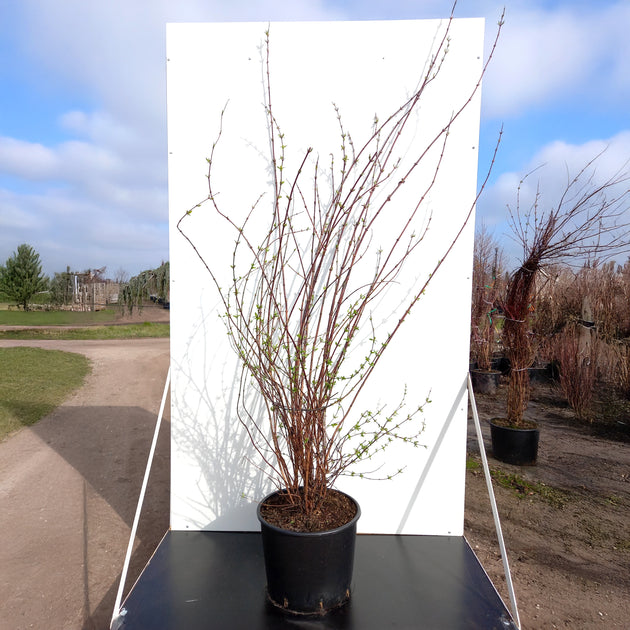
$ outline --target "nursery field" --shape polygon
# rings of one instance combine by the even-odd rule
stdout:
[[[10,544],[0,550],[3,579],[0,583],[0,630],[33,628],[100,629],[108,626],[169,359],[167,338],[101,341],[0,341],[0,347],[30,345],[85,354],[94,366],[84,385],[54,412],[0,444],[0,526]],[[542,424],[539,463],[531,468],[502,465],[490,456],[490,463],[524,629],[577,628],[630,628],[630,437],[623,409],[602,428],[576,419],[551,386],[535,385],[529,411]],[[506,602],[508,598],[476,442],[471,425],[469,433],[465,534]],[[168,422],[161,433],[128,582],[132,584],[168,526],[169,492]],[[505,384],[496,397],[477,396],[482,422],[504,409]]]
[[[82,326],[129,323],[141,321],[162,322],[168,322],[170,318],[170,311],[147,299],[141,307],[135,307],[132,313],[125,309],[112,305],[100,310],[92,311],[46,310],[34,310],[24,311],[4,302],[0,302],[0,326]]]
[[[130,314],[119,309],[110,309],[94,312],[48,311],[9,311],[0,309],[0,340],[85,340],[122,339],[170,337],[169,311],[151,304],[139,309]]]
[[[4,329],[0,328],[0,340],[91,340],[148,338],[169,337],[170,333],[170,326],[166,323],[143,322],[139,323],[115,325],[104,325],[77,327],[67,327],[63,326],[51,327],[42,326],[38,327],[13,327]]]
[[[630,416],[627,402],[605,398],[596,400],[595,409],[599,410],[592,422],[577,420],[554,384],[534,384],[526,416],[540,423],[540,445],[537,465],[530,467],[510,466],[491,458],[489,427],[483,426],[484,437],[522,621],[524,629],[573,628],[630,628],[630,444]],[[469,425],[465,531],[467,537],[505,601],[509,601],[472,420]],[[504,383],[495,396],[476,396],[481,421],[505,414],[506,387]]]
[[[104,322],[113,321],[116,317],[117,311],[109,309],[93,312],[78,312],[59,310],[50,310],[52,311],[38,310],[24,311],[16,309],[9,309],[8,303],[0,303],[0,326],[45,326],[68,325],[91,325]]]

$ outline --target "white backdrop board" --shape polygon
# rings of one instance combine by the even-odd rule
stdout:
[[[217,291],[200,259],[175,227],[184,213],[208,196],[206,159],[218,134],[223,109],[222,136],[215,153],[214,188],[238,221],[262,193],[270,190],[269,161],[263,85],[265,32],[269,27],[273,110],[285,136],[287,164],[297,165],[308,146],[327,164],[333,151],[339,156],[340,136],[333,102],[337,105],[357,147],[370,131],[375,115],[382,119],[402,104],[418,84],[425,64],[447,21],[289,23],[169,24],[167,28],[168,112],[171,291],[172,440],[171,527],[176,530],[258,531],[255,503],[273,488],[259,467],[245,429],[235,417],[240,368],[227,340]],[[426,424],[418,448],[396,443],[373,466],[381,477],[402,468],[404,472],[385,482],[343,477],[336,486],[354,496],[362,507],[359,532],[454,535],[463,534],[469,326],[474,215],[470,218],[458,241],[385,354],[356,410],[398,404],[406,386],[410,406],[431,398],[418,422]],[[463,224],[475,199],[480,95],[477,91],[465,112],[452,125],[436,181],[424,203],[419,229],[430,219],[429,229],[417,256],[374,311],[375,320],[387,329],[403,299],[432,271]],[[452,22],[448,55],[400,146],[402,161],[416,159],[431,138],[469,98],[482,72],[483,19],[459,19]],[[182,222],[185,230],[215,272],[229,274],[235,232],[206,204]],[[403,188],[386,211],[393,220],[418,200],[418,190],[431,179],[440,156],[440,147],[430,152],[416,182]],[[373,234],[374,246],[388,238],[386,224]],[[256,407],[256,392],[247,391],[245,404]]]

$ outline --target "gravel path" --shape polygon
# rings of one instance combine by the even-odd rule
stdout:
[[[94,368],[85,385],[51,415],[0,444],[0,527],[4,536],[0,551],[0,630],[104,630],[108,628],[169,362],[169,339],[146,339],[125,341],[0,341],[0,347],[27,345],[83,353],[91,359]],[[491,458],[491,466],[567,493],[562,505],[551,505],[538,497],[495,486],[523,624],[526,630],[557,628],[630,628],[630,581],[628,570],[630,519],[630,450],[627,443],[596,436],[572,424],[570,415],[559,411],[543,390],[545,404],[533,402],[529,410],[541,423],[541,448],[537,467],[524,468],[501,465]],[[169,481],[168,405],[127,584],[129,589],[168,528]],[[483,474],[473,469],[467,475],[465,533],[506,602],[507,594]],[[504,405],[502,390],[497,398],[477,399],[483,420],[494,416]],[[469,429],[469,453],[478,452],[473,429]]]
[[[0,629],[104,630],[108,628],[166,376],[169,359],[169,339],[142,339],[118,341],[0,341],[0,347],[24,345],[82,353],[92,361],[92,371],[83,387],[55,411],[33,427],[24,429],[0,444],[0,528],[4,538],[0,550]],[[127,585],[132,584],[168,527],[169,465],[168,422],[164,422],[142,517]]]

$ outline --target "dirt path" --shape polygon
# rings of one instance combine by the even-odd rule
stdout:
[[[27,345],[81,353],[91,358],[93,369],[84,386],[60,407],[33,427],[25,429],[0,444],[0,530],[4,533],[0,551],[0,630],[43,629],[76,630],[107,629],[110,619],[168,367],[169,339],[145,339],[128,341],[0,342],[0,346]],[[162,430],[152,476],[129,577],[133,581],[168,527],[169,451],[167,421]]]
[[[490,458],[490,466],[506,475],[517,475],[517,483],[510,489],[494,485],[523,627],[527,630],[559,628],[589,629],[594,628],[630,628],[630,443],[597,437],[589,427],[577,425],[568,411],[563,408],[552,387],[541,386],[534,391],[535,398],[526,413],[539,421],[541,430],[538,464],[532,467],[509,466]],[[505,601],[509,601],[483,474],[477,469],[467,474],[465,534]],[[497,397],[477,397],[480,416],[486,419],[502,415],[505,406],[504,387]],[[473,426],[470,422],[468,451],[474,455],[479,453]],[[491,452],[489,424],[482,422],[486,452]],[[545,496],[524,486],[519,488],[519,480],[546,485],[537,487]]]
[[[0,551],[0,630],[107,630],[168,366],[168,339],[148,339],[128,341],[0,342],[0,346],[32,345],[84,353],[93,361],[93,370],[84,387],[51,415],[0,444],[0,527],[4,535]],[[525,488],[495,488],[524,630],[563,628],[630,628],[630,444],[593,435],[587,428],[572,425],[570,415],[557,406],[551,393],[542,389],[528,411],[542,423],[539,463],[531,468],[508,466],[491,459],[491,467],[525,481],[541,482],[551,489],[546,498]],[[168,422],[164,425],[152,474],[127,587],[133,582],[168,527],[169,481]],[[483,475],[478,468],[467,474],[465,534],[506,602],[507,593]],[[497,398],[477,397],[482,420],[494,416],[503,406],[501,391]],[[472,424],[469,430],[469,451],[474,458],[478,450]],[[485,446],[490,449],[487,426],[484,422]]]

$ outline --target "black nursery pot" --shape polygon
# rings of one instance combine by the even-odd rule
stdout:
[[[482,394],[496,394],[499,385],[501,373],[499,370],[490,370],[472,369],[470,372],[474,392]]]
[[[336,529],[320,532],[296,532],[282,529],[268,523],[261,515],[261,504],[277,493],[272,493],[259,504],[257,514],[261,527],[267,583],[267,595],[271,603],[288,612],[299,614],[323,614],[346,603],[350,596],[354,557],[357,522],[360,516],[359,506],[350,496],[357,508],[356,514],[350,522]]]
[[[494,457],[502,462],[516,465],[534,465],[537,459],[539,436],[539,429],[521,429],[503,426],[490,421],[492,449]]]

